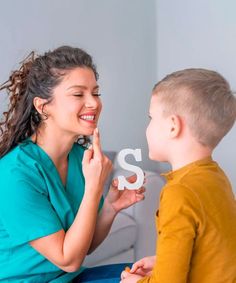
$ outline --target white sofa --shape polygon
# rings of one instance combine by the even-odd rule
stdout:
[[[157,173],[146,171],[146,186],[145,200],[123,211],[118,214],[107,237],[104,241],[91,255],[87,256],[83,265],[88,266],[96,266],[106,264],[126,262],[132,262],[145,256],[155,254],[156,237],[155,218],[155,213],[159,204],[159,194],[164,184],[163,180]],[[127,175],[127,172],[120,170],[115,172],[114,177],[118,175]]]

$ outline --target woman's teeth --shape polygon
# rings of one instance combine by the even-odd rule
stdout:
[[[95,115],[83,115],[79,117],[84,120],[93,121],[95,119]]]

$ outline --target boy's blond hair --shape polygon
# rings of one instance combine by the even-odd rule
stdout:
[[[210,148],[214,148],[233,126],[236,119],[236,98],[231,90],[228,82],[218,73],[214,71],[203,69],[185,69],[168,75],[154,86],[153,91],[153,95],[158,94],[158,97],[164,106],[163,114],[167,116],[174,114],[178,115],[184,118],[190,130],[199,143]]]

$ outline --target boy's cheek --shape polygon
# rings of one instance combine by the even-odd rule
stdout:
[[[149,151],[149,159],[155,161],[163,161],[162,153],[155,152]]]
[[[149,151],[149,159],[151,160],[155,160],[155,156],[153,156],[152,152]]]
[[[146,137],[148,144],[151,139],[151,130],[150,123],[146,130]]]
[[[153,139],[148,142],[149,155],[149,159],[150,159],[154,161],[159,161],[161,162],[166,161],[165,155],[165,151],[166,145],[164,141],[156,139],[153,138]]]
[[[154,141],[152,140],[154,139],[147,140],[148,143],[149,157],[151,160],[155,160],[156,154],[156,146]]]

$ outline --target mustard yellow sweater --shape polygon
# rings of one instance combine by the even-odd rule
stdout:
[[[167,184],[163,188],[160,198],[160,203],[159,214],[157,211],[156,220],[158,229],[157,254],[155,265],[151,276],[145,277],[137,282],[162,283],[236,283],[236,203],[230,183],[224,173],[217,164],[209,157],[190,164],[178,170],[164,174],[167,180]]]

